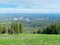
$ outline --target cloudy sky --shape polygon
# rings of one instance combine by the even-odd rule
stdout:
[[[0,0],[0,13],[8,13],[9,12],[14,13],[12,12],[21,13],[60,13],[60,0]]]

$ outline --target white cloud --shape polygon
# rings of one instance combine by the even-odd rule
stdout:
[[[60,10],[54,10],[42,9],[25,9],[13,8],[0,8],[0,13],[44,13],[55,12],[59,12]]]
[[[60,5],[60,0],[0,0],[0,4],[9,4],[22,5],[39,5],[52,4],[56,4]]]
[[[18,5],[14,8],[15,7],[11,8],[12,7],[8,8],[0,8],[0,13],[4,13],[9,12],[14,13],[12,12],[23,13],[35,13],[33,12],[37,13],[48,12],[46,13],[51,12],[60,12],[60,0],[0,0],[0,4],[5,4]]]

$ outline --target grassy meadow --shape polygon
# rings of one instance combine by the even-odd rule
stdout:
[[[0,45],[60,45],[60,35],[53,35],[41,34],[11,34],[13,35],[5,34],[0,34]]]

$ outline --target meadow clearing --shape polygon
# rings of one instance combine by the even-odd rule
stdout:
[[[11,34],[13,35],[7,34],[0,34],[0,45],[60,45],[60,35],[53,35],[41,34]]]

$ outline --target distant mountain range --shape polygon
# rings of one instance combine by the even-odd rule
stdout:
[[[35,13],[37,14],[33,13],[29,14],[30,13],[22,13],[24,14],[20,13],[0,13],[0,21],[4,20],[8,20],[6,21],[11,20],[22,20],[27,21],[40,20],[49,20],[60,19],[60,14],[49,14],[51,13],[46,14],[45,12],[45,14],[37,13],[39,14]]]

